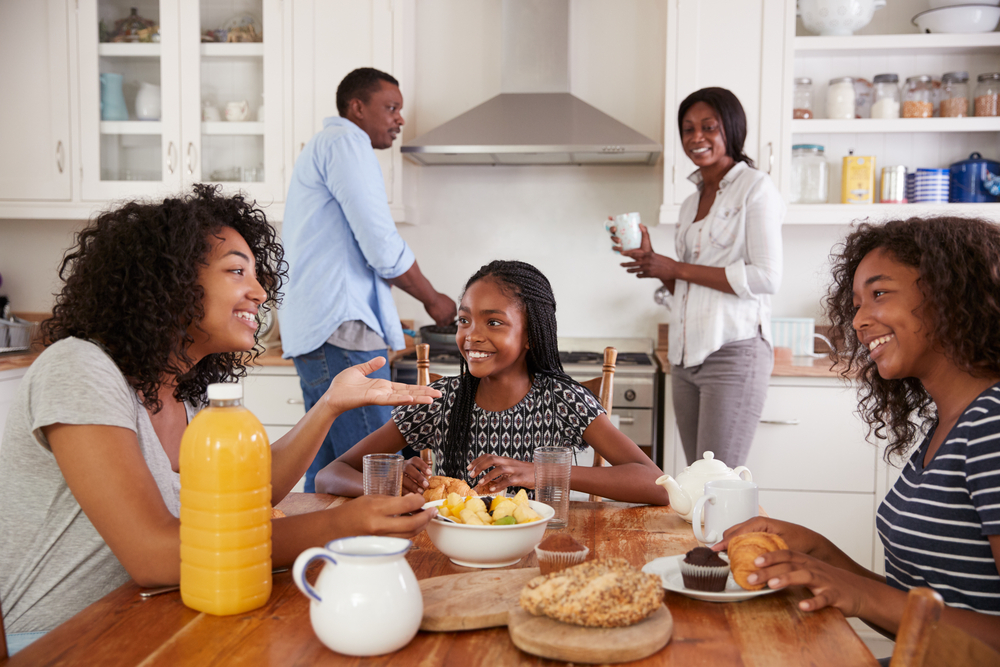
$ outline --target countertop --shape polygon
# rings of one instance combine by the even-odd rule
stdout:
[[[776,361],[771,376],[798,377],[840,378],[839,373],[830,369],[831,364],[829,358],[825,356],[819,358],[805,357],[791,357],[790,361],[784,359]],[[667,355],[667,350],[657,349],[654,354],[662,371],[666,374],[670,374],[670,365]]]

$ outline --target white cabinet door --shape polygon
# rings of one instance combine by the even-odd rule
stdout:
[[[676,223],[677,208],[696,188],[686,178],[695,168],[681,148],[676,116],[679,105],[690,93],[705,87],[722,87],[731,90],[739,99],[747,115],[747,137],[743,148],[759,169],[769,172],[778,183],[777,169],[782,137],[780,117],[785,40],[784,29],[786,0],[672,0],[668,7],[667,88],[665,105],[664,176],[664,197],[660,223]]]
[[[0,90],[4,91],[0,107],[0,200],[69,200],[71,196],[70,157],[70,104],[67,6],[65,0],[34,0],[29,2],[12,0],[0,3]]]

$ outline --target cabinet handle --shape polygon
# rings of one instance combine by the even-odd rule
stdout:
[[[172,141],[168,143],[167,160],[167,164],[166,164],[168,172],[171,175],[175,172],[176,160],[174,144]]]
[[[769,152],[768,163],[768,167],[767,172],[769,176],[772,171],[774,155],[773,148],[773,143],[769,141],[767,145]]]
[[[760,423],[764,424],[781,425],[799,425],[800,421],[797,419],[781,420],[777,420],[761,419]]]
[[[292,405],[300,405],[300,404],[304,405],[304,399],[290,398],[288,399],[287,400],[287,404]]]
[[[194,171],[194,163],[197,158],[197,151],[194,146],[193,142],[189,142],[188,147],[186,153],[187,171],[189,175],[193,175]]]
[[[60,174],[63,173],[63,168],[66,162],[66,153],[63,149],[62,140],[61,138],[56,144],[56,167],[59,171]]]
[[[619,425],[630,425],[635,423],[635,419],[632,417],[619,417]]]

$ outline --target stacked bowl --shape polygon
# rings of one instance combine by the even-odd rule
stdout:
[[[930,9],[912,17],[912,23],[917,26],[921,33],[941,33],[945,34],[989,32],[995,30],[1000,20],[1000,0],[930,0]]]
[[[948,202],[949,194],[949,169],[936,169],[918,168],[916,171],[913,203]]]

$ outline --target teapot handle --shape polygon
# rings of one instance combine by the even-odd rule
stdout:
[[[305,576],[306,569],[315,559],[324,559],[336,566],[338,564],[327,549],[319,547],[313,547],[302,552],[295,560],[292,570],[292,576],[293,580],[302,593],[316,601],[322,603],[322,599],[312,586],[310,585]]]
[[[745,482],[753,482],[753,475],[750,474],[750,469],[745,466],[741,466],[733,471],[737,476]],[[747,475],[745,478],[742,473],[746,473]]]
[[[694,536],[700,543],[707,544],[713,544],[719,541],[717,533],[713,531],[707,536],[705,535],[702,524],[702,515],[706,503],[715,504],[716,496],[708,494],[705,494],[698,499],[695,504],[692,513],[692,525]]]

